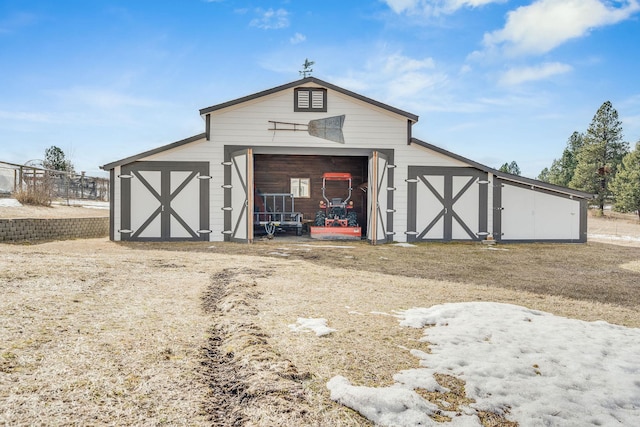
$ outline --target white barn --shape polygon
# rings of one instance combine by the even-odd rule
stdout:
[[[491,238],[499,242],[586,242],[587,204],[590,194],[501,172],[412,137],[412,126],[419,120],[416,115],[376,101],[313,77],[307,78],[200,110],[204,123],[204,133],[101,166],[111,176],[111,239],[153,241],[190,240],[251,242],[254,238],[254,212],[260,193],[294,193],[296,210],[306,219],[312,219],[321,197],[321,177],[323,172],[349,172],[353,177],[355,207],[365,237],[372,243],[434,241],[477,241]]]

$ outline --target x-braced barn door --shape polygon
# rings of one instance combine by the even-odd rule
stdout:
[[[253,242],[253,197],[254,193],[253,186],[253,154],[252,149],[244,149],[231,153],[229,159],[224,162],[225,170],[225,188],[224,219],[225,228],[223,232],[226,240],[241,242]]]
[[[136,162],[122,167],[121,176],[120,174],[122,194],[121,227],[120,231],[122,240],[156,241],[181,240],[208,240],[209,232],[209,164],[205,162]]]
[[[385,243],[391,240],[393,219],[393,209],[391,208],[394,188],[390,185],[390,178],[388,157],[384,154],[375,150],[369,157],[368,172],[368,196],[367,201],[368,205],[367,232],[367,238],[372,244]]]
[[[464,240],[482,240],[487,234],[487,217],[488,187],[487,174],[474,168],[458,167],[434,167],[410,166],[408,172],[408,241],[441,241]]]

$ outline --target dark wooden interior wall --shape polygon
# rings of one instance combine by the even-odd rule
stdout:
[[[290,178],[310,178],[311,198],[295,198],[295,210],[303,213],[305,219],[314,219],[319,203],[322,199],[322,174],[326,172],[346,172],[351,173],[352,179],[354,210],[358,215],[359,223],[363,228],[366,224],[366,207],[367,203],[366,192],[361,190],[359,186],[367,181],[368,157],[290,155],[254,155],[254,186],[259,193],[290,193]],[[328,182],[326,193],[328,198],[335,197],[345,198],[348,190],[347,182]]]

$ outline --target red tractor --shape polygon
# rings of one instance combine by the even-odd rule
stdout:
[[[322,191],[323,199],[320,203],[321,210],[317,212],[314,223],[314,226],[310,227],[310,234],[311,238],[322,239],[340,239],[359,240],[361,237],[361,229],[358,224],[357,215],[353,210],[354,204],[351,199],[352,191],[352,178],[350,173],[324,173],[322,177],[323,179]],[[326,187],[327,181],[343,181],[348,183],[348,196],[344,199],[337,197],[328,198],[326,194]]]

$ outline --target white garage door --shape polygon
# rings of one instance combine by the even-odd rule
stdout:
[[[501,190],[499,214],[501,218],[500,240],[509,240],[520,241],[533,240],[540,241],[544,240],[555,241],[579,241],[581,236],[581,201],[545,192],[527,186],[511,184],[507,182],[502,182]]]

